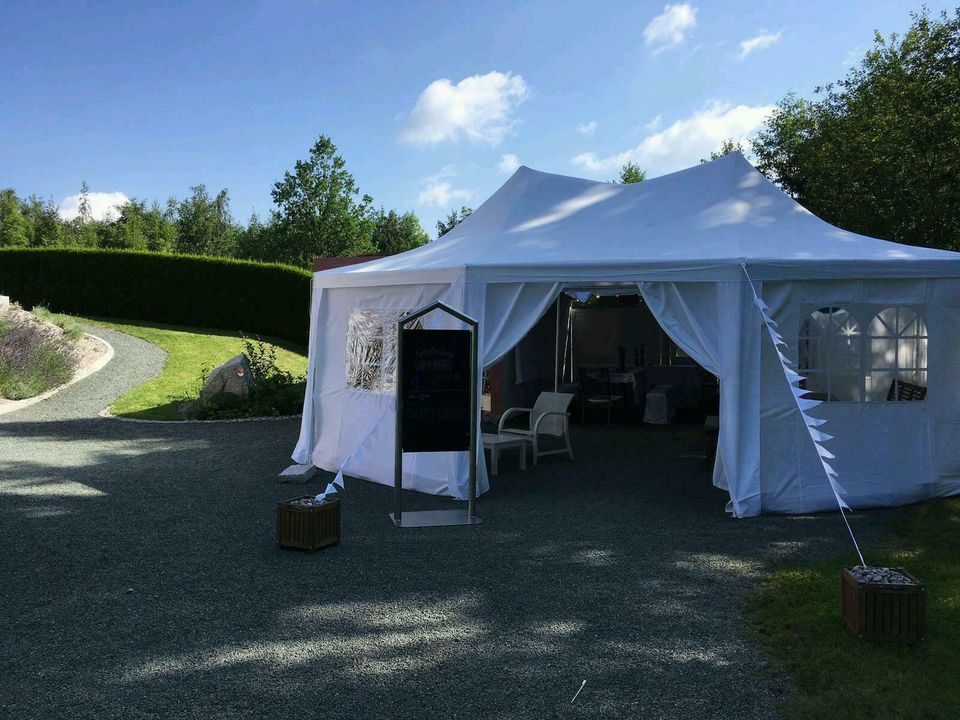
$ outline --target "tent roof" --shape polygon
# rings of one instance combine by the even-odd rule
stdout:
[[[758,278],[930,277],[960,275],[960,253],[908,246],[846,232],[819,219],[773,185],[738,152],[717,160],[637,184],[624,185],[551,174],[522,167],[467,219],[437,241],[404,253],[322,273],[323,285],[392,284],[448,279],[465,271],[469,280],[492,282],[526,280],[581,282],[657,280],[742,279],[742,263]]]

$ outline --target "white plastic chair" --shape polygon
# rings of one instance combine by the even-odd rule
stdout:
[[[538,465],[538,457],[547,455],[567,453],[570,459],[574,459],[569,432],[569,406],[576,395],[567,393],[541,392],[533,408],[508,408],[501,417],[498,429],[499,434],[525,436],[532,444],[534,465]],[[565,448],[544,451],[540,450],[538,440],[541,435],[547,435],[564,438]],[[512,416],[529,412],[529,428],[504,428],[505,422]]]

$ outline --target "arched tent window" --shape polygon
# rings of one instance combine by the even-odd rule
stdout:
[[[346,387],[350,389],[387,394],[395,394],[397,375],[397,322],[410,311],[399,309],[364,309],[356,308],[351,310],[348,319],[346,342]],[[421,318],[406,326],[410,328],[422,327]]]
[[[835,306],[825,306],[814,311],[804,319],[800,327],[798,353],[798,371],[807,378],[802,386],[808,391],[807,397],[827,401],[861,401],[861,376],[862,338],[858,321],[848,309]]]
[[[869,401],[920,399],[924,398],[927,385],[928,330],[924,319],[918,307],[894,306],[882,310],[875,315],[869,326],[869,355],[870,369],[866,384],[866,396]]]

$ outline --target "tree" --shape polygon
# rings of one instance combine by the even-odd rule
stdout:
[[[344,161],[330,138],[321,135],[311,148],[307,159],[296,162],[292,172],[286,172],[281,180],[275,183],[272,196],[277,208],[274,214],[276,238],[271,259],[302,266],[309,265],[313,257],[347,256],[374,253],[372,241],[373,221],[370,207],[373,199],[366,195],[361,196],[353,177],[346,169]]]
[[[143,233],[146,239],[148,250],[155,252],[170,253],[175,251],[178,237],[176,225],[170,213],[164,211],[155,200],[149,210],[143,210]]]
[[[701,158],[700,162],[701,164],[719,159],[734,152],[744,153],[744,148],[740,142],[735,143],[733,139],[729,138],[722,141],[721,148],[717,151],[711,152],[709,159]]]
[[[386,213],[382,207],[376,216],[372,239],[377,254],[384,255],[391,255],[409,250],[429,242],[429,237],[423,229],[417,216],[412,211],[399,215],[394,209]]]
[[[259,216],[254,212],[251,216],[246,227],[238,231],[236,246],[236,256],[240,258],[265,261],[273,259],[276,254],[273,235],[274,231],[273,223],[264,224],[260,221]]]
[[[0,192],[0,247],[19,247],[26,246],[29,242],[29,226],[21,211],[19,201],[13,189],[5,189]]]
[[[911,244],[960,250],[960,141],[960,8],[951,15],[944,12],[932,19],[927,11],[911,15],[912,25],[902,37],[876,35],[874,44],[860,63],[838,82],[817,89],[817,100],[807,101],[787,94],[752,144],[759,169],[819,217],[849,230]]]
[[[213,256],[232,256],[235,247],[236,229],[229,211],[229,199],[227,190],[223,189],[212,199],[203,184],[191,187],[191,196],[179,202],[176,209],[177,252]]]
[[[646,172],[640,168],[639,164],[629,161],[621,167],[619,178],[615,181],[624,184],[633,184],[643,182],[646,178]]]
[[[463,205],[459,210],[454,209],[448,215],[446,219],[437,221],[436,227],[438,233],[437,237],[440,238],[472,214],[473,210]]]
[[[51,200],[44,201],[32,194],[21,207],[21,211],[28,224],[28,238],[30,246],[39,247],[43,246],[52,247],[60,246],[64,244],[63,224],[59,216],[57,205]]]
[[[93,215],[89,197],[89,187],[86,181],[82,181],[77,217],[65,227],[65,239],[69,239],[69,244],[84,247],[96,247],[99,242],[99,236],[102,231]]]

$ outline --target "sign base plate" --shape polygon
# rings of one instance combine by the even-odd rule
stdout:
[[[402,512],[399,522],[394,516],[394,513],[390,513],[390,517],[397,527],[434,527],[468,525],[476,525],[482,522],[479,517],[469,517],[466,510],[453,509],[455,510],[447,510]]]

